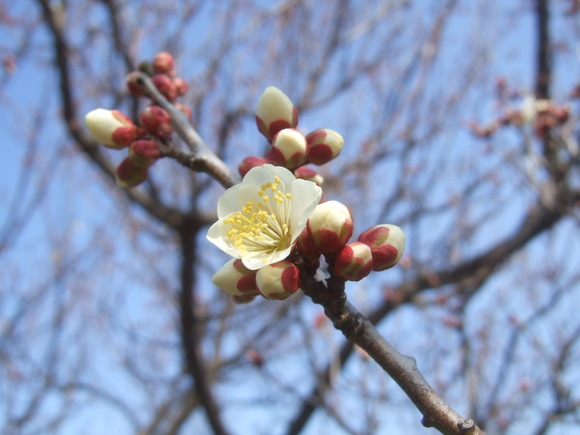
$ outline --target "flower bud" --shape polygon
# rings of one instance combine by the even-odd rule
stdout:
[[[291,262],[283,259],[282,261],[261,267],[256,274],[256,281],[259,292],[267,299],[284,300],[293,294],[298,290],[300,282],[300,273],[297,267]]]
[[[151,80],[156,87],[163,96],[172,103],[176,99],[177,95],[177,91],[174,83],[172,79],[168,76],[164,74],[158,74],[153,76]]]
[[[334,274],[339,276],[348,281],[359,281],[370,273],[372,269],[373,263],[371,248],[365,244],[360,242],[352,242],[341,249],[338,253],[336,257],[333,270]]]
[[[296,242],[296,246],[301,256],[311,261],[319,260],[321,252],[316,246],[306,227],[298,237]]]
[[[256,297],[256,295],[235,295],[231,297],[233,301],[238,304],[245,304],[253,301]]]
[[[100,143],[107,147],[115,149],[121,149],[127,147],[135,140],[137,133],[137,128],[129,118],[117,110],[108,110],[100,108],[88,113],[85,118],[85,123],[92,137]]]
[[[186,81],[179,77],[175,77],[174,79],[173,77],[173,84],[176,91],[177,96],[182,96],[188,92],[189,86]]]
[[[142,97],[145,95],[141,86],[137,83],[137,79],[141,76],[142,73],[138,71],[133,71],[126,76],[125,81],[128,89],[133,96],[138,97]]]
[[[255,167],[263,165],[270,162],[269,160],[261,157],[253,156],[249,156],[251,157],[247,157],[239,164],[238,169],[240,176],[244,177],[247,173],[247,172]]]
[[[192,113],[191,109],[187,106],[183,104],[179,103],[174,103],[175,108],[176,108],[182,112],[187,118],[187,119],[191,121],[192,119]]]
[[[306,141],[304,137],[301,133],[294,129],[287,128],[280,131],[272,138],[272,147],[268,155],[271,160],[275,165],[290,168],[295,168],[303,164],[306,160]]]
[[[171,135],[173,129],[171,123],[171,117],[165,110],[157,106],[149,106],[142,111],[140,115],[140,122],[142,127],[152,135],[161,138],[166,138]]]
[[[343,247],[347,243],[351,236],[353,231],[353,223],[351,214],[348,208],[340,202],[334,201],[328,201],[318,205],[310,217],[307,224],[307,228],[314,245],[324,254],[334,253]]]
[[[153,71],[157,74],[164,74],[173,75],[175,68],[175,63],[173,57],[170,53],[165,52],[161,52],[156,54],[153,60],[152,67],[153,65]]]
[[[161,152],[157,143],[153,140],[137,140],[130,145],[129,152],[129,156],[134,163],[139,166],[144,167],[148,167],[152,165],[157,160],[161,157]]]
[[[365,231],[359,236],[358,241],[368,245],[371,249],[373,260],[373,271],[382,271],[394,266],[400,259],[404,251],[406,240],[405,234],[400,227],[394,225],[382,224],[371,228]]]
[[[288,97],[276,87],[270,86],[264,92],[260,98],[256,112],[256,120],[259,131],[270,141],[276,133],[283,129],[290,128],[295,128],[298,123],[298,112]]]
[[[322,186],[324,180],[322,176],[316,171],[306,166],[301,166],[294,171],[294,175],[298,178],[303,179],[314,182],[319,186]]]
[[[247,269],[240,259],[230,259],[212,278],[212,282],[217,286],[231,295],[241,297],[242,299],[250,297],[252,298],[259,293],[256,284],[256,271]]]
[[[125,188],[131,188],[136,186],[146,180],[148,176],[148,168],[139,166],[134,163],[131,159],[132,158],[126,157],[116,169],[116,182],[118,186]]]
[[[321,128],[312,132],[305,137],[308,144],[307,155],[309,162],[317,165],[321,165],[326,163],[338,156],[342,149],[344,144],[344,140],[340,134],[333,130]]]

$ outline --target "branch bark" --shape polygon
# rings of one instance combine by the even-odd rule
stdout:
[[[432,427],[444,434],[453,435],[481,435],[485,433],[470,419],[464,419],[440,398],[427,382],[419,371],[414,358],[408,357],[401,354],[383,337],[379,333],[371,322],[348,302],[344,290],[344,281],[339,278],[333,276],[327,282],[328,287],[312,278],[305,278],[302,285],[305,294],[309,296],[314,302],[323,306],[326,314],[333,323],[334,327],[342,332],[348,340],[362,349],[382,367],[402,389],[424,416],[422,422],[425,427]],[[302,273],[303,278],[307,273]]]

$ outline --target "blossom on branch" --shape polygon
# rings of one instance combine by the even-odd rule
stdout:
[[[252,270],[283,260],[290,254],[297,238],[305,227],[308,219],[318,204],[322,193],[320,188],[314,182],[298,179],[287,169],[268,164],[251,169],[246,175],[241,183],[230,188],[221,197],[218,202],[218,221],[208,230],[207,239],[232,257],[241,259],[245,267]]]

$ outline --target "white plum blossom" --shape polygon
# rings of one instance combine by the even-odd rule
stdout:
[[[232,257],[241,259],[244,266],[251,270],[257,270],[264,266],[283,260],[290,254],[297,238],[306,226],[308,219],[320,201],[322,192],[316,184],[310,181],[298,179],[286,168],[266,164],[252,169],[246,174],[241,183],[230,188],[221,197],[218,202],[218,221],[208,229],[207,239]]]

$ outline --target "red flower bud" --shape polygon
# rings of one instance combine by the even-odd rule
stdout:
[[[173,80],[165,74],[158,74],[152,77],[152,81],[161,94],[165,96],[165,98],[171,102],[175,100],[178,94]]]
[[[371,272],[373,264],[373,259],[370,247],[363,243],[359,242],[352,242],[340,250],[336,257],[333,270],[334,273],[346,280],[353,281],[358,281],[365,277]]]
[[[368,245],[371,249],[373,260],[373,271],[381,271],[393,267],[400,259],[404,251],[406,239],[403,231],[395,225],[383,224],[371,228],[365,231],[359,236],[358,241]]]
[[[154,136],[161,138],[166,138],[170,136],[173,131],[170,115],[163,109],[157,106],[150,106],[143,110],[140,116],[140,122],[142,127]]]
[[[161,157],[161,152],[158,145],[155,141],[151,140],[137,140],[131,144],[129,151],[129,156],[134,163],[139,166],[144,167],[148,167],[152,165],[157,160]]]
[[[306,136],[306,140],[308,144],[308,149],[307,154],[309,162],[317,165],[321,165],[326,163],[338,156],[344,145],[344,140],[340,134],[333,130],[329,129],[317,129]]]
[[[133,71],[127,75],[125,79],[127,87],[131,94],[136,97],[142,97],[145,95],[141,86],[137,82],[138,77],[140,77],[141,73],[137,71]]]
[[[261,157],[251,156],[247,157],[239,164],[238,169],[239,174],[243,177],[247,174],[248,171],[255,167],[263,165],[270,162],[269,160]]]
[[[148,168],[139,166],[134,163],[129,157],[126,157],[117,168],[116,173],[116,182],[120,187],[127,188],[131,188],[136,186],[146,180],[148,176]]]
[[[298,178],[303,179],[314,182],[319,186],[322,186],[324,179],[317,171],[312,169],[307,166],[301,166],[294,171],[294,175]]]
[[[177,96],[182,96],[186,94],[189,88],[189,86],[186,81],[179,77],[175,77],[177,78],[173,78],[173,84],[176,91]]]
[[[153,71],[157,74],[166,74],[170,75],[174,74],[175,66],[174,57],[169,53],[165,52],[161,52],[156,54],[154,58],[152,63]]]

